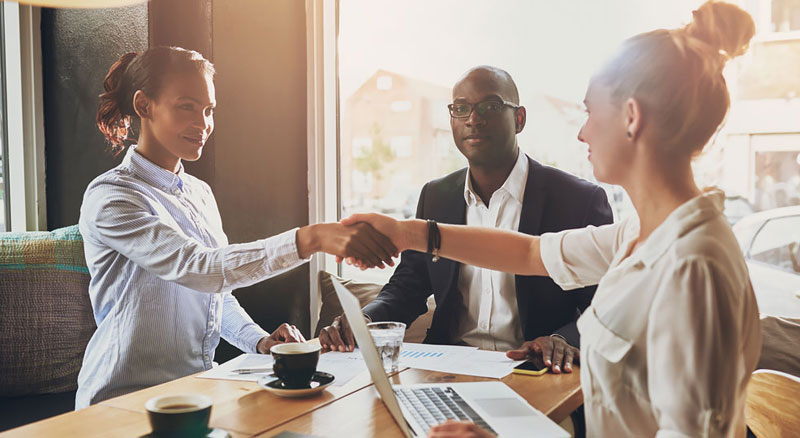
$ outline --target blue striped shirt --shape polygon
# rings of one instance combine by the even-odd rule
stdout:
[[[243,351],[254,354],[259,340],[268,334],[251,319],[231,293],[232,289],[251,285],[304,263],[296,251],[296,228],[270,238],[242,244],[229,244],[222,228],[221,218],[211,189],[206,183],[180,170],[174,173],[160,167],[146,159],[131,146],[120,165],[93,180],[85,192],[78,225],[84,241],[86,259],[91,278],[89,292],[97,328],[87,347],[79,375],[76,409],[110,398],[211,368],[220,336]]]

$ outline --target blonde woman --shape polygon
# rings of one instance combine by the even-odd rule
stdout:
[[[729,95],[722,71],[727,59],[743,54],[755,30],[749,14],[728,3],[707,2],[694,12],[694,21],[684,28],[643,33],[626,40],[619,51],[592,79],[584,100],[589,117],[577,137],[589,145],[589,157],[598,181],[621,185],[630,196],[638,215],[615,224],[574,230],[534,237],[513,232],[451,225],[427,224],[420,220],[398,221],[379,215],[354,215],[344,223],[367,222],[391,238],[398,248],[430,252],[465,263],[525,275],[550,275],[564,290],[599,283],[594,299],[577,324],[581,334],[581,382],[584,395],[588,437],[745,437],[745,388],[758,359],[761,344],[758,311],[743,257],[722,212],[724,194],[718,190],[701,191],[694,183],[691,163],[718,128],[729,108]],[[469,423],[450,423],[433,428],[430,437],[487,436],[484,431]],[[508,356],[522,358],[524,351],[509,351]]]

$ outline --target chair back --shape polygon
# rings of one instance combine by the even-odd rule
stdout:
[[[756,370],[753,374],[747,388],[746,411],[746,424],[758,438],[777,437],[796,437],[800,428],[800,378],[783,372],[771,370]]]

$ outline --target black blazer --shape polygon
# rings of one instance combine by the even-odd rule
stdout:
[[[433,264],[430,255],[410,250],[402,252],[401,261],[392,277],[373,302],[364,307],[363,311],[374,321],[393,320],[409,324],[427,311],[426,299],[433,293],[437,304],[432,323],[424,342],[436,344],[454,344],[460,318],[458,312],[464,311],[462,295],[457,286],[460,263],[444,258]],[[529,158],[529,168],[519,226],[519,232],[534,235],[612,222],[612,213],[604,190],[596,185],[554,168],[542,165]],[[596,286],[565,292],[548,277],[524,276],[517,275],[515,280],[520,323],[525,341],[556,333],[563,335],[571,345],[580,346],[576,320],[591,302]],[[465,168],[428,183],[422,189],[417,210],[417,217],[452,224],[466,224],[466,205],[464,191],[467,169]]]

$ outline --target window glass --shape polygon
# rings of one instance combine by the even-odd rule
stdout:
[[[800,228],[800,216],[789,216],[768,220],[754,238],[749,256],[753,260],[768,264],[788,272],[800,273]]]
[[[415,212],[419,192],[425,183],[464,167],[466,162],[453,143],[447,104],[452,102],[451,87],[468,68],[486,64],[503,68],[513,76],[520,92],[520,104],[527,108],[527,126],[517,138],[522,151],[541,163],[554,166],[596,183],[587,155],[587,146],[576,139],[583,119],[582,102],[591,75],[629,36],[659,28],[675,28],[687,24],[704,0],[678,0],[667,2],[643,2],[639,0],[578,0],[562,2],[451,0],[409,0],[402,2],[367,0],[340,0],[338,50],[341,216],[346,217],[355,212],[380,211],[401,219]],[[725,212],[732,225],[753,212],[800,204],[800,78],[799,39],[771,40],[757,37],[783,29],[797,30],[799,0],[733,0],[753,15],[758,31],[747,54],[729,63],[725,72],[731,95],[731,109],[724,125],[693,165],[698,186],[719,186],[728,196]],[[632,215],[635,209],[622,188],[603,184],[616,220]],[[380,282],[388,280],[392,270],[356,271],[345,266],[342,273],[347,277]]]
[[[773,32],[787,32],[800,30],[800,0],[772,0],[771,11],[771,22]]]

